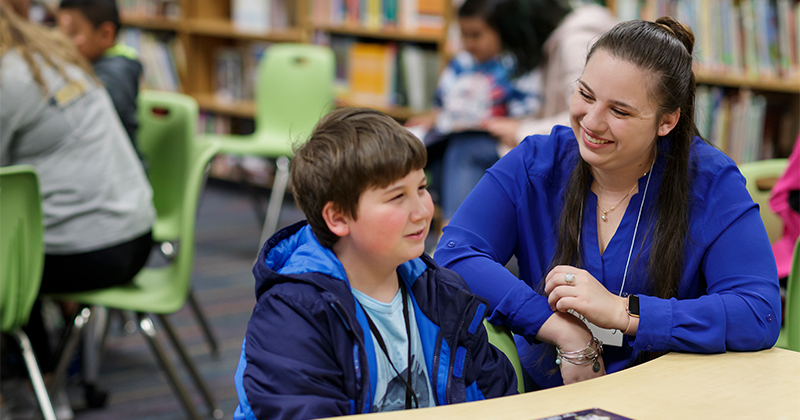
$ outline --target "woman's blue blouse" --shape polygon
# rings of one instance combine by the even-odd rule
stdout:
[[[591,191],[586,199],[581,234],[582,268],[587,270],[613,294],[640,294],[640,321],[636,337],[625,336],[622,347],[606,346],[604,357],[607,373],[630,367],[640,351],[677,351],[707,353],[755,350],[772,347],[779,335],[781,307],[775,261],[758,209],[745,188],[745,181],[732,160],[697,137],[690,145],[690,223],[677,299],[662,299],[649,296],[647,266],[651,258],[659,258],[650,254],[657,201],[665,165],[665,153],[659,153],[653,168],[635,240],[633,236],[645,191],[647,176],[639,178],[639,192],[632,197],[619,226],[603,254],[599,252],[597,232],[597,197]],[[565,187],[578,159],[578,144],[571,128],[558,126],[550,134],[529,137],[491,168],[464,202],[446,228],[435,255],[436,261],[462,275],[474,293],[484,296],[491,302],[490,322],[508,325],[515,334],[521,361],[536,382],[543,388],[563,384],[560,375],[555,369],[554,356],[541,356],[547,347],[534,339],[538,331],[552,313],[546,297],[536,291],[551,268]],[[517,259],[519,278],[510,273],[504,266],[514,255]],[[632,241],[633,248],[624,289],[620,291]]]

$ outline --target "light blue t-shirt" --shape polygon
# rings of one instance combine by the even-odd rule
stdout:
[[[351,290],[375,325],[383,339],[392,361],[404,380],[408,377],[408,342],[403,312],[402,294],[400,289],[390,303],[380,302],[355,289]],[[371,412],[396,411],[405,409],[406,388],[380,347],[376,337],[372,333],[377,362],[377,384]],[[409,328],[412,337],[411,344],[411,384],[419,402],[419,408],[435,406],[435,402],[431,387],[413,307],[410,295],[407,302],[409,309]]]

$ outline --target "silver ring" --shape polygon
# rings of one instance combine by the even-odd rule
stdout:
[[[565,280],[567,285],[572,285],[572,284],[574,281],[574,274],[572,273],[566,273],[565,276]]]

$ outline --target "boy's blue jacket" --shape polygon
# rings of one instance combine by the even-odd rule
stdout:
[[[343,267],[332,251],[320,245],[306,222],[300,222],[276,233],[264,246],[254,267],[257,302],[249,322],[235,379],[239,403],[233,419],[307,419],[369,412],[375,389],[376,350],[361,307],[356,305]],[[412,299],[432,388],[438,405],[478,400],[516,393],[517,385],[513,367],[506,357],[487,341],[487,334],[482,323],[487,307],[485,300],[470,293],[462,278],[450,270],[439,267],[427,254],[398,266],[399,278],[407,284]]]

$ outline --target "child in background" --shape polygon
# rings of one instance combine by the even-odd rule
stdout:
[[[426,149],[416,138],[391,118],[371,109],[345,108],[332,111],[318,123],[308,142],[298,149],[290,167],[295,201],[309,219],[278,231],[264,246],[255,265],[257,303],[249,322],[235,379],[240,402],[233,419],[303,419],[427,407],[516,394],[516,379],[510,361],[488,342],[483,323],[486,301],[472,294],[456,273],[439,267],[423,251],[434,208],[425,182]]]
[[[448,221],[463,200],[477,183],[484,173],[499,157],[497,139],[486,132],[484,123],[492,117],[499,116],[521,118],[536,112],[540,106],[541,76],[536,67],[539,53],[534,47],[539,45],[526,2],[522,0],[466,0],[458,11],[458,20],[465,50],[458,53],[441,75],[434,99],[436,109],[428,114],[409,119],[405,126],[412,127],[416,126],[431,130],[423,137],[431,158],[429,166],[443,212],[444,222]]]
[[[80,53],[91,62],[96,75],[103,83],[107,89],[121,121],[131,141],[136,144],[136,130],[138,126],[136,116],[139,82],[143,69],[142,64],[137,60],[137,50],[115,41],[120,27],[120,20],[117,6],[114,0],[62,0],[57,15],[57,22],[60,29],[72,39]]]

